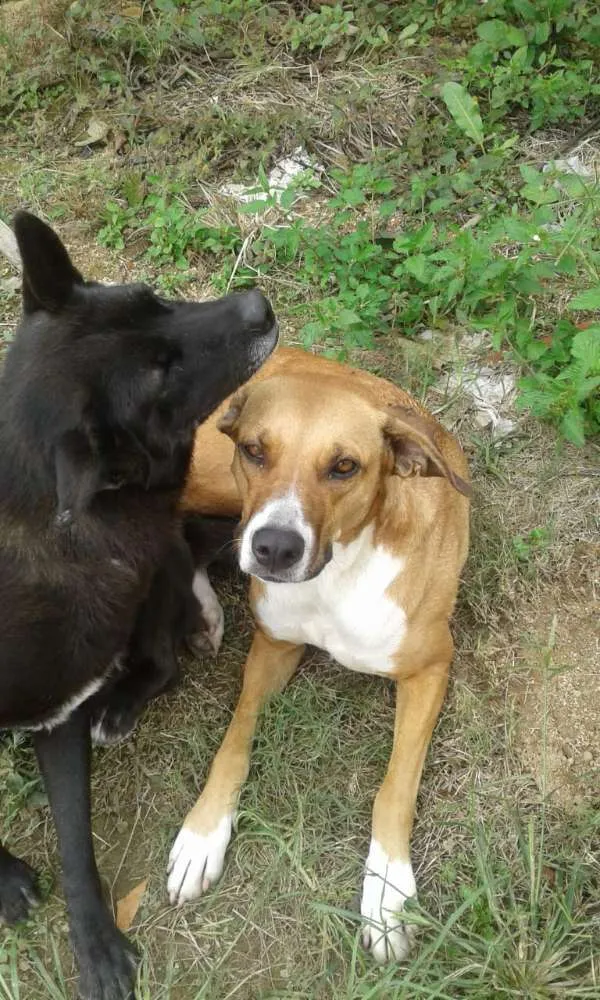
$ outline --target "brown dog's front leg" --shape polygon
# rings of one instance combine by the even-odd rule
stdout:
[[[234,813],[242,786],[248,774],[252,742],[260,710],[269,698],[283,689],[297,667],[305,647],[269,638],[259,627],[256,632],[244,669],[242,692],[224,740],[213,762],[205,788],[196,804],[186,818],[172,849],[169,862],[168,892],[171,903],[181,904],[199,896],[217,881],[222,871],[225,853],[230,840]]]
[[[416,887],[410,860],[410,838],[418,789],[428,745],[443,702],[448,680],[448,663],[443,662],[424,667],[413,675],[398,680],[396,715],[393,750],[385,779],[376,797],[373,810],[372,838],[366,864],[361,904],[361,912],[364,922],[363,943],[378,962],[403,959],[410,952],[415,927],[402,923],[399,916],[407,899],[416,895]]]

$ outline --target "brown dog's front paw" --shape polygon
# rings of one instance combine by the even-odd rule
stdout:
[[[372,840],[367,860],[361,903],[361,912],[363,919],[362,943],[378,963],[382,964],[389,961],[402,961],[408,956],[414,941],[415,927],[404,920],[402,914],[407,900],[416,897],[416,886],[410,862],[397,859],[391,859],[377,842]]]
[[[231,837],[232,825],[232,815],[225,815],[210,833],[204,835],[195,832],[184,825],[178,834],[170,854],[168,870],[168,887],[169,899],[172,905],[181,905],[186,902],[197,898],[214,885],[222,873],[226,850]]]

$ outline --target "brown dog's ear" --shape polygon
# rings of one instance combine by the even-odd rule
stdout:
[[[389,418],[384,427],[384,433],[392,448],[394,455],[394,473],[404,478],[417,475],[447,478],[454,488],[465,496],[470,497],[472,492],[471,486],[451,469],[436,445],[434,435],[435,424],[425,417],[406,407],[392,406],[389,410]]]
[[[94,495],[106,487],[99,457],[88,434],[81,430],[72,430],[62,435],[55,448],[55,462],[57,507],[56,523],[60,525],[69,524],[77,514],[81,513],[88,505]]]
[[[218,420],[217,425],[218,430],[235,440],[236,439],[237,427],[238,421],[247,399],[248,393],[246,389],[242,389],[231,398],[229,407],[225,414]]]

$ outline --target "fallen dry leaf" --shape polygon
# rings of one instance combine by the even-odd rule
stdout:
[[[148,880],[145,879],[136,886],[124,897],[117,901],[116,912],[116,925],[120,930],[125,931],[129,930],[134,921],[144,893],[146,889]]]
[[[73,144],[77,147],[99,143],[104,141],[110,129],[110,125],[106,122],[98,118],[92,117],[89,122],[86,136]]]
[[[121,152],[127,143],[127,137],[126,133],[122,132],[116,132],[113,137],[113,144],[114,152],[117,153]]]

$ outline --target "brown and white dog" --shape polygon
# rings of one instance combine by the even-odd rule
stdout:
[[[397,680],[397,706],[393,748],[387,774],[374,802],[371,840],[362,890],[363,941],[378,961],[404,958],[409,951],[413,929],[397,916],[416,891],[409,845],[419,781],[429,741],[444,698],[453,648],[449,623],[467,550],[470,488],[465,457],[456,439],[403,390],[380,378],[298,350],[280,349],[238,394],[199,429],[184,502],[187,509],[208,514],[240,516],[239,563],[251,576],[250,599],[258,625],[244,670],[242,692],[229,728],[213,763],[204,791],[184,822],[170,855],[168,889],[173,904],[197,898],[220,877],[241,787],[248,774],[251,745],[260,709],[271,695],[283,689],[299,664],[306,643],[322,648],[347,668]],[[195,592],[202,603],[212,604],[213,620],[219,619],[218,605],[205,576],[197,574]]]

